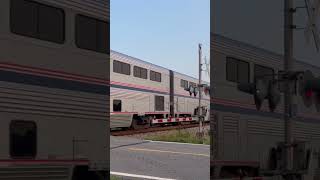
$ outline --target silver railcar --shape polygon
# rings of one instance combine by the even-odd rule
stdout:
[[[109,112],[109,33],[109,1],[99,0],[4,0],[0,2],[0,112],[1,119],[0,126],[0,179],[54,179],[58,180],[83,179],[101,179],[109,170],[109,154],[107,149],[109,142],[108,126]]]
[[[110,69],[111,75],[111,104],[110,108],[111,114],[111,128],[116,128],[135,127],[133,128],[146,127],[156,124],[162,124],[197,121],[195,114],[195,110],[198,106],[198,96],[191,95],[183,89],[189,86],[190,83],[196,85],[198,80],[188,76],[141,60],[115,51],[111,51],[111,65]],[[209,108],[209,95],[203,94],[202,107],[203,105],[207,111]],[[207,113],[206,121],[208,120],[209,113]]]

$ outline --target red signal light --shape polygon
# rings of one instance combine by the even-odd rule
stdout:
[[[305,95],[306,95],[307,98],[311,98],[313,94],[313,91],[311,90],[307,90]]]

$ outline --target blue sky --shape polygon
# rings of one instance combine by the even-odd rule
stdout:
[[[203,43],[203,56],[207,57],[209,63],[210,39],[210,0],[111,0],[111,49],[164,67],[195,77],[198,77],[198,43]],[[204,74],[205,80],[209,80],[208,75]]]

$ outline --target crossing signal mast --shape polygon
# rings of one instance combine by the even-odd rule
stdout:
[[[209,72],[209,65],[206,60],[206,57],[205,60],[205,64],[202,63],[202,46],[200,43],[198,47],[199,55],[199,81],[198,85],[194,85],[190,84],[189,87],[185,88],[184,90],[188,91],[191,97],[193,94],[195,98],[198,94],[199,100],[199,104],[197,114],[198,114],[199,124],[199,136],[202,138],[204,134],[203,133],[203,128],[202,124],[204,120],[204,115],[203,115],[205,111],[202,107],[201,105],[202,91],[207,95],[210,94],[210,88],[208,85],[204,84],[202,84],[202,71],[206,71]],[[206,65],[206,70],[205,70],[201,67],[204,65]]]
[[[278,76],[277,80],[268,80],[269,75],[265,75],[256,80],[252,83],[241,83],[237,86],[239,90],[254,95],[254,100],[257,110],[260,110],[264,100],[268,98],[269,104],[269,108],[272,113],[275,110],[280,101],[281,96],[278,87],[279,82],[284,84],[284,111],[285,133],[284,142],[279,142],[277,146],[281,151],[282,160],[283,160],[281,168],[275,168],[279,171],[271,173],[281,175],[287,180],[293,180],[295,176],[302,180],[302,176],[308,172],[299,165],[297,167],[296,162],[301,160],[301,153],[296,153],[296,151],[303,152],[311,152],[303,145],[307,142],[299,142],[293,139],[292,132],[293,123],[291,118],[295,116],[294,107],[292,100],[295,85],[299,85],[299,93],[301,96],[306,107],[311,107],[314,102],[318,113],[320,110],[320,78],[315,78],[310,70],[302,72],[298,71],[293,71],[294,60],[293,59],[293,30],[297,29],[293,22],[293,14],[300,8],[305,8],[308,16],[308,21],[305,30],[305,36],[308,43],[310,39],[312,35],[317,52],[319,52],[320,43],[319,32],[317,25],[317,18],[320,13],[320,0],[309,0],[305,0],[305,7],[293,7],[294,5],[293,0],[284,0],[285,15],[284,22],[284,72],[276,75]],[[302,162],[309,161],[311,157],[308,155],[302,157]],[[298,171],[302,169],[304,171]]]

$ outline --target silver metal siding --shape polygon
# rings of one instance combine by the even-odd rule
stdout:
[[[40,2],[42,1],[58,5],[62,7],[74,10],[88,14],[90,14],[103,19],[110,21],[109,17],[110,15],[110,4],[109,0],[37,0]]]

